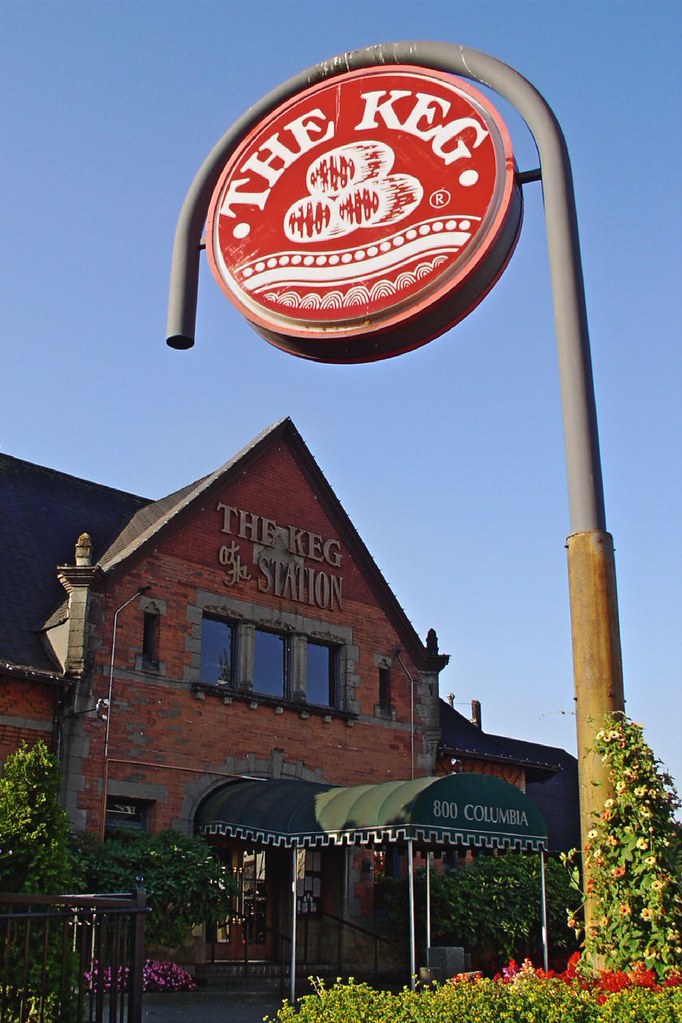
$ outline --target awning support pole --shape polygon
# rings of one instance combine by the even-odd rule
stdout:
[[[407,839],[408,865],[409,905],[410,958],[410,986],[413,991],[415,988],[416,965],[415,942],[415,906],[414,883],[413,852],[413,839]]]
[[[292,849],[292,881],[291,890],[292,894],[291,911],[292,915],[291,932],[291,950],[290,973],[290,1002],[292,1006],[295,1005],[296,995],[296,968],[297,910],[297,880],[298,850],[295,845]]]
[[[431,886],[430,882],[431,868],[432,852],[428,851],[426,859],[426,967],[430,968],[431,929]]]
[[[543,957],[544,971],[548,972],[548,939],[547,916],[546,890],[545,869],[545,852],[541,848],[539,853],[540,859],[541,902],[541,916]]]

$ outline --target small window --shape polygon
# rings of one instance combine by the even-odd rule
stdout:
[[[145,612],[143,620],[142,668],[158,670],[159,666],[159,629],[160,617],[158,614],[151,612]]]
[[[390,711],[391,707],[391,683],[390,670],[386,668],[379,668],[379,706],[382,711]]]
[[[338,674],[338,649],[331,646],[310,641],[307,644],[307,663],[306,696],[307,702],[315,705],[335,707],[337,702]]]
[[[125,797],[108,797],[106,808],[106,832],[110,833],[120,828],[124,828],[145,831],[148,827],[148,813],[149,805],[146,801],[132,799]]]
[[[258,693],[286,699],[288,695],[288,646],[287,637],[274,633],[255,629],[253,690]]]
[[[234,678],[234,661],[235,629],[231,623],[216,619],[204,618],[202,625],[202,640],[200,681],[209,684],[226,683],[232,686]]]

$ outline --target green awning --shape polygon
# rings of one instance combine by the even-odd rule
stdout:
[[[539,849],[547,846],[547,827],[538,809],[520,789],[498,778],[475,774],[454,774],[449,776],[348,787],[341,787],[295,780],[237,781],[225,785],[207,797],[196,814],[196,827],[203,835],[222,835],[253,842],[290,848],[348,844],[352,845],[413,840],[425,845],[459,844],[505,849]]]

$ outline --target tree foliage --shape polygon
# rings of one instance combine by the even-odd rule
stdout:
[[[78,870],[71,848],[71,831],[67,815],[58,805],[60,777],[57,759],[48,750],[44,742],[40,741],[31,747],[24,743],[6,759],[0,781],[0,891],[13,894],[52,895],[73,892],[77,885]],[[21,1006],[30,1019],[49,1019],[52,1009],[60,1003],[66,1019],[71,1009],[72,986],[63,980],[77,969],[77,961],[71,950],[63,948],[59,931],[43,920],[37,919],[10,932],[3,953],[3,1001],[8,1020]]]
[[[498,970],[509,958],[542,960],[540,872],[538,857],[508,853],[498,856],[481,856],[464,868],[431,875],[431,945],[461,946],[472,955],[472,965],[491,971]],[[564,869],[557,861],[549,860],[546,865],[546,888],[549,942],[552,955],[558,964],[565,961],[578,944],[566,922],[566,907],[571,904],[577,906],[579,898],[572,890]],[[405,931],[408,911],[406,882],[382,882],[386,907],[398,926]],[[425,874],[418,871],[415,882],[415,899],[418,936],[425,934]]]
[[[103,843],[94,841],[91,836],[82,836],[79,850],[85,890],[102,892],[129,891],[140,885],[145,888],[151,912],[145,931],[149,944],[178,947],[187,941],[192,927],[200,923],[222,920],[228,914],[235,885],[231,873],[216,860],[207,842],[200,836],[188,837],[175,830],[165,830],[154,835],[122,828]]]
[[[682,967],[682,886],[680,872],[680,833],[673,814],[680,804],[670,776],[663,771],[643,737],[642,727],[621,715],[608,715],[595,740],[595,748],[608,768],[615,795],[607,799],[588,836],[583,855],[593,915],[583,939],[587,961],[601,961],[611,969],[624,969],[636,963],[642,963],[662,976],[671,970]],[[570,859],[575,888],[581,886],[575,853]]]
[[[70,847],[70,826],[67,815],[58,805],[60,777],[57,760],[48,750],[44,742],[40,741],[31,747],[24,743],[12,754],[7,757],[0,780],[0,891],[30,894],[62,894],[73,889],[78,871]]]

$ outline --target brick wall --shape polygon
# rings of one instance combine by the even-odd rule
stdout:
[[[192,802],[204,791],[239,773],[273,774],[275,760],[281,776],[314,778],[345,785],[409,778],[411,773],[410,722],[410,682],[394,657],[395,648],[403,645],[334,525],[328,517],[285,444],[268,452],[233,484],[206,497],[157,545],[112,582],[105,595],[93,595],[92,620],[97,623],[92,670],[83,685],[91,685],[93,701],[107,696],[113,613],[139,586],[152,584],[150,591],[123,611],[117,623],[114,697],[110,723],[109,784],[142,795],[154,786],[166,796],[154,800],[151,823],[155,830],[184,820],[188,828]],[[197,686],[201,608],[223,598],[274,623],[285,619],[292,628],[314,625],[321,633],[353,635],[348,648],[352,716],[263,699],[225,698],[215,688]],[[319,607],[312,600],[261,592],[254,557],[264,548],[239,535],[239,516],[230,515],[231,533],[225,532],[226,518],[219,505],[260,516],[285,530],[291,526],[305,531],[304,550],[310,533],[316,558],[303,557],[303,566],[342,577],[342,606]],[[82,720],[87,753],[81,765],[85,784],[77,800],[91,830],[100,826],[105,724],[92,716]],[[141,670],[143,610],[150,607],[160,612],[158,672]],[[378,662],[382,658],[391,664],[391,698],[396,718],[375,716],[379,695]],[[226,566],[220,562],[220,547],[234,542],[249,577],[226,584]],[[415,709],[424,695],[433,700],[433,685],[420,682],[418,669],[403,652],[403,661],[416,682]],[[320,559],[320,543],[331,540],[341,556],[339,567]],[[417,734],[414,752],[425,760],[423,736]]]
[[[57,692],[55,686],[39,681],[21,679],[8,675],[0,678],[0,764],[24,741],[31,745],[41,739],[47,743],[49,748],[52,744],[53,722]]]

